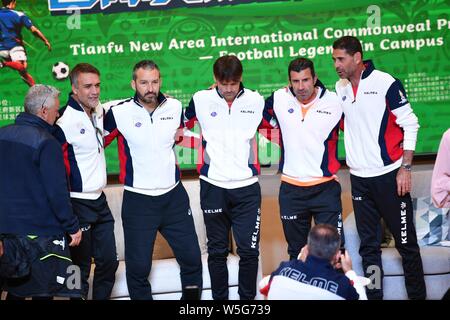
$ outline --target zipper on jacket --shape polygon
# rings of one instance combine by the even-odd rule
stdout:
[[[155,108],[151,113],[149,112],[150,117],[151,121],[151,124],[153,124],[153,115],[156,111],[156,110],[162,106],[167,100],[165,100]]]

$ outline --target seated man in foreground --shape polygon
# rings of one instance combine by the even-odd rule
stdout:
[[[311,300],[365,300],[367,299],[363,286],[360,279],[352,269],[352,264],[350,256],[346,250],[343,255],[340,250],[340,237],[336,228],[327,224],[318,224],[313,227],[308,235],[307,245],[302,248],[297,260],[293,260],[282,262],[278,268],[271,275],[264,278],[260,283],[260,291],[270,299],[275,300],[300,300],[304,299]],[[345,275],[341,272],[337,269],[342,269]]]

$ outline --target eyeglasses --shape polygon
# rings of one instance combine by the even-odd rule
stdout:
[[[51,92],[47,94],[41,106],[41,108],[42,110],[45,106],[47,99],[51,96],[52,90],[48,85],[42,85],[49,91]]]
[[[104,139],[102,130],[97,126],[96,114],[94,112],[92,115],[92,123],[95,130],[96,138],[98,146],[98,148],[99,154],[101,150],[104,149]]]
[[[99,153],[100,151],[100,150],[104,148],[104,140],[102,131],[97,127],[95,127],[96,133],[96,137],[99,149]]]

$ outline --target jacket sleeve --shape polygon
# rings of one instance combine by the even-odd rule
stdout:
[[[350,270],[345,273],[346,277],[350,280],[353,285],[351,286],[347,297],[346,300],[367,300],[367,296],[364,287],[358,279],[358,277],[355,271],[351,270]]]
[[[68,179],[70,179],[70,173],[71,171],[69,157],[69,151],[68,153],[69,148],[69,144],[67,140],[63,130],[60,126],[56,125],[54,127],[53,135],[59,143],[61,147],[63,155],[64,163],[65,168]],[[70,187],[69,185],[69,189],[70,191]]]
[[[450,128],[443,136],[441,141],[436,159],[435,165],[433,171],[431,185],[431,194],[433,202],[437,207],[450,207]]]
[[[177,131],[175,138],[175,143],[180,146],[183,147],[193,149],[197,149],[200,145],[201,142],[200,135],[195,133],[194,132],[187,129],[184,121],[185,119],[184,113],[182,110],[181,115],[180,125]]]
[[[74,215],[67,186],[66,174],[60,145],[57,140],[52,138],[45,141],[38,150],[38,154],[39,168],[42,181],[49,204],[58,220],[65,231],[71,234],[76,233],[79,229],[79,223],[77,217]]]
[[[191,129],[194,127],[197,121],[195,106],[194,98],[192,98],[188,106],[185,110],[184,115],[184,124],[186,128],[190,130]]]
[[[277,118],[273,108],[274,104],[274,93],[272,93],[271,96],[266,99],[264,105],[263,116],[258,132],[271,142],[281,145],[280,136],[280,131]]]
[[[107,111],[104,117],[104,134],[105,148],[118,136],[119,132],[117,126],[112,108],[110,108],[108,112]]]
[[[395,122],[403,129],[404,133],[403,150],[415,150],[415,148],[419,126],[418,119],[414,113],[410,104],[407,98],[406,93],[401,82],[397,78],[391,85],[387,92],[386,97],[386,103],[389,109],[394,115],[396,118]]]

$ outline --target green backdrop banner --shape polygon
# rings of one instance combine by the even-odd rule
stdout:
[[[130,84],[132,66],[141,59],[152,59],[160,66],[163,80],[162,91],[176,97],[186,105],[195,91],[209,87],[213,83],[212,66],[215,59],[224,54],[236,54],[244,63],[244,84],[267,97],[274,90],[287,84],[287,65],[295,57],[313,58],[318,76],[328,88],[333,90],[337,78],[331,58],[332,42],[342,35],[356,35],[362,40],[366,59],[372,59],[378,69],[391,73],[404,83],[410,101],[419,119],[420,127],[416,154],[436,153],[442,133],[450,126],[450,89],[449,2],[444,0],[416,1],[336,1],[314,0],[269,2],[265,1],[203,8],[199,6],[162,10],[150,5],[145,9],[142,2],[138,11],[116,13],[67,11],[59,15],[51,14],[48,0],[18,1],[16,10],[25,12],[51,42],[53,49],[50,53],[41,41],[26,30],[22,31],[28,56],[29,71],[37,83],[52,84],[62,91],[62,105],[70,91],[69,79],[57,80],[52,72],[53,66],[60,61],[71,67],[80,62],[89,62],[98,67],[102,74],[101,99],[104,103],[133,96]],[[27,87],[16,71],[4,67],[0,72],[0,126],[10,123],[21,110]],[[278,163],[278,148],[260,139],[261,163]],[[196,154],[180,147],[177,151],[182,168],[195,168]],[[111,147],[107,149],[109,173],[118,173],[116,149]],[[339,149],[339,157],[344,157],[342,142]]]

